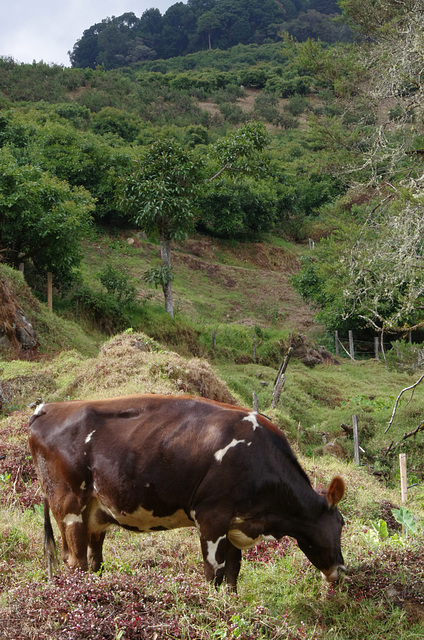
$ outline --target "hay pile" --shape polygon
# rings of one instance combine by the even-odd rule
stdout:
[[[119,334],[104,344],[98,356],[82,363],[78,368],[74,379],[64,390],[62,396],[83,399],[118,396],[137,393],[192,394],[223,402],[236,404],[236,400],[229,391],[226,385],[214,372],[207,361],[198,358],[186,359],[173,352],[164,350],[158,343],[140,332],[129,334]]]

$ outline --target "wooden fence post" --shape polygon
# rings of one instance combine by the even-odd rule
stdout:
[[[399,456],[400,475],[401,483],[401,497],[402,503],[406,503],[408,495],[407,480],[407,475],[406,454],[402,452]]]
[[[217,344],[216,340],[217,334],[217,330],[214,330],[213,333],[212,338],[213,336],[213,348],[215,352]]]
[[[254,391],[253,393],[253,411],[258,412],[259,410],[259,406],[258,397],[256,393]]]
[[[351,330],[350,329],[348,333],[349,335],[349,349],[350,355],[352,360],[355,360],[354,347],[353,335],[353,331]]]
[[[47,302],[49,311],[52,312],[53,308],[52,297],[52,273],[48,271],[47,276]]]
[[[335,350],[336,356],[339,356],[340,354],[339,345],[339,341],[338,332],[339,331],[335,330]]]
[[[359,442],[358,427],[357,416],[353,414],[352,419],[353,426],[354,446],[354,454],[355,464],[360,467],[360,449]]]
[[[379,340],[378,336],[375,336],[374,339],[374,343],[375,359],[378,360],[379,360]]]

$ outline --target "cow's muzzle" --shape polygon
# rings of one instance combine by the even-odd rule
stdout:
[[[343,565],[336,565],[329,570],[327,571],[322,571],[322,574],[328,582],[334,583],[340,580],[342,576],[343,573],[344,575],[347,571],[346,567]]]

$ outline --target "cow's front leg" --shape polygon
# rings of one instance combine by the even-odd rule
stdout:
[[[228,585],[233,591],[237,591],[237,579],[240,571],[241,565],[242,551],[234,546],[227,538],[227,542],[225,558],[225,579]]]
[[[206,579],[218,586],[222,583],[224,578],[231,590],[237,591],[237,580],[241,565],[241,550],[236,548],[228,539],[226,535],[217,536],[216,540],[208,540],[201,536],[201,544],[204,563],[204,568]]]
[[[222,583],[225,574],[227,539],[226,534],[220,535],[209,534],[205,535],[200,532],[200,539],[203,558],[205,575],[207,580],[218,586]]]

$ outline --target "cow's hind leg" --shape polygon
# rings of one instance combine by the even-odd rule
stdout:
[[[88,549],[87,556],[88,566],[91,571],[97,572],[102,570],[103,560],[103,556],[102,552],[103,548],[103,544],[105,537],[106,533],[105,531],[97,534],[89,534],[88,539]]]

